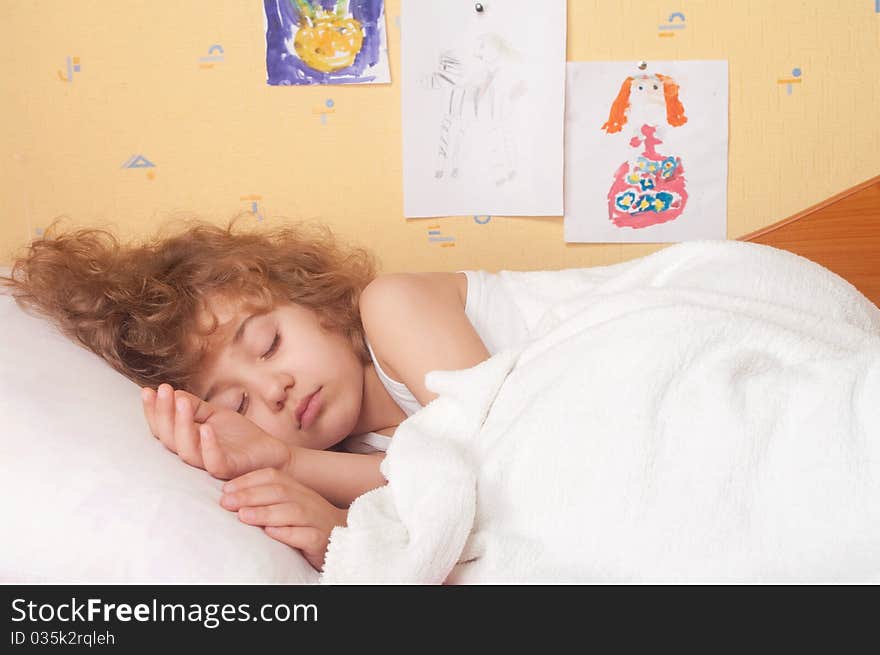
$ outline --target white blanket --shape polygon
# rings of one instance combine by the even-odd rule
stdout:
[[[322,583],[866,582],[880,580],[880,311],[840,277],[802,258],[767,247],[733,241],[678,244],[628,264],[606,267],[604,282],[549,309],[531,342],[500,352],[471,370],[429,372],[425,385],[440,396],[399,426],[381,468],[389,484],[360,496],[350,507],[348,526],[332,532]]]

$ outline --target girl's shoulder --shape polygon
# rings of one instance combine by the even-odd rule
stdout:
[[[436,290],[438,298],[448,297],[453,295],[457,296],[463,309],[466,303],[468,283],[467,275],[463,272],[418,272],[416,273],[399,273],[393,275],[398,275],[411,276],[431,288]]]
[[[449,293],[454,291],[457,295],[462,308],[466,306],[468,283],[467,275],[463,272],[430,272],[418,274],[426,276],[430,283]]]
[[[421,406],[425,406],[437,396],[425,387],[425,373],[434,370],[455,370],[474,366],[490,356],[487,349],[466,314],[467,276],[464,272],[449,273],[396,273],[372,281],[361,295],[360,312],[365,334],[371,346],[374,357],[386,374],[407,388]]]
[[[389,321],[396,322],[403,320],[406,313],[403,308],[410,303],[393,302],[389,303],[386,297],[392,293],[400,295],[401,287],[437,308],[444,306],[451,309],[465,311],[468,287],[467,275],[462,272],[397,272],[382,274],[372,281],[361,295],[361,307],[362,319],[370,318],[363,321],[366,335],[375,341],[377,336],[376,331]],[[374,353],[383,370],[395,380],[400,380],[399,374],[384,357],[385,348],[380,348],[381,352]]]
[[[466,306],[468,287],[468,279],[466,273],[462,272],[396,272],[382,274],[372,281],[364,291],[362,297],[368,294],[368,290],[372,287],[374,293],[381,293],[381,288],[386,285],[406,285],[421,293],[428,293],[430,297],[442,301],[447,301],[452,298],[457,298],[462,309]]]

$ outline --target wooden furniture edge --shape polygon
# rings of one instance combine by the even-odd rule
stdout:
[[[789,217],[763,228],[737,238],[736,240],[745,241],[749,241],[757,238],[784,227],[789,224],[807,217],[812,214],[817,212],[850,196],[860,192],[876,184],[880,184],[880,175],[878,175],[850,188],[843,191],[803,210]]]

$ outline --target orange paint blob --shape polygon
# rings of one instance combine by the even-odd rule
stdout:
[[[321,72],[330,72],[337,71],[352,65],[362,46],[363,40],[363,31],[360,22],[353,18],[342,18],[330,13],[322,13],[315,17],[310,23],[299,28],[294,38],[294,48],[298,56],[310,67]]]

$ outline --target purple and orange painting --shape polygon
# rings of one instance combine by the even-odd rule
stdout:
[[[386,42],[384,0],[264,0],[267,52],[267,84],[272,85],[358,84],[371,83],[386,83],[390,81]]]
[[[626,77],[613,104],[607,121],[601,128],[609,134],[619,133],[631,118],[636,120],[630,124],[635,131],[628,142],[632,148],[642,147],[641,153],[621,164],[615,173],[612,185],[607,196],[609,219],[618,227],[643,228],[671,221],[680,216],[684,210],[688,200],[684,167],[679,156],[660,154],[655,147],[664,142],[656,137],[659,109],[665,114],[665,120],[671,127],[679,127],[687,122],[683,106],[678,96],[679,87],[671,77],[659,74]]]

